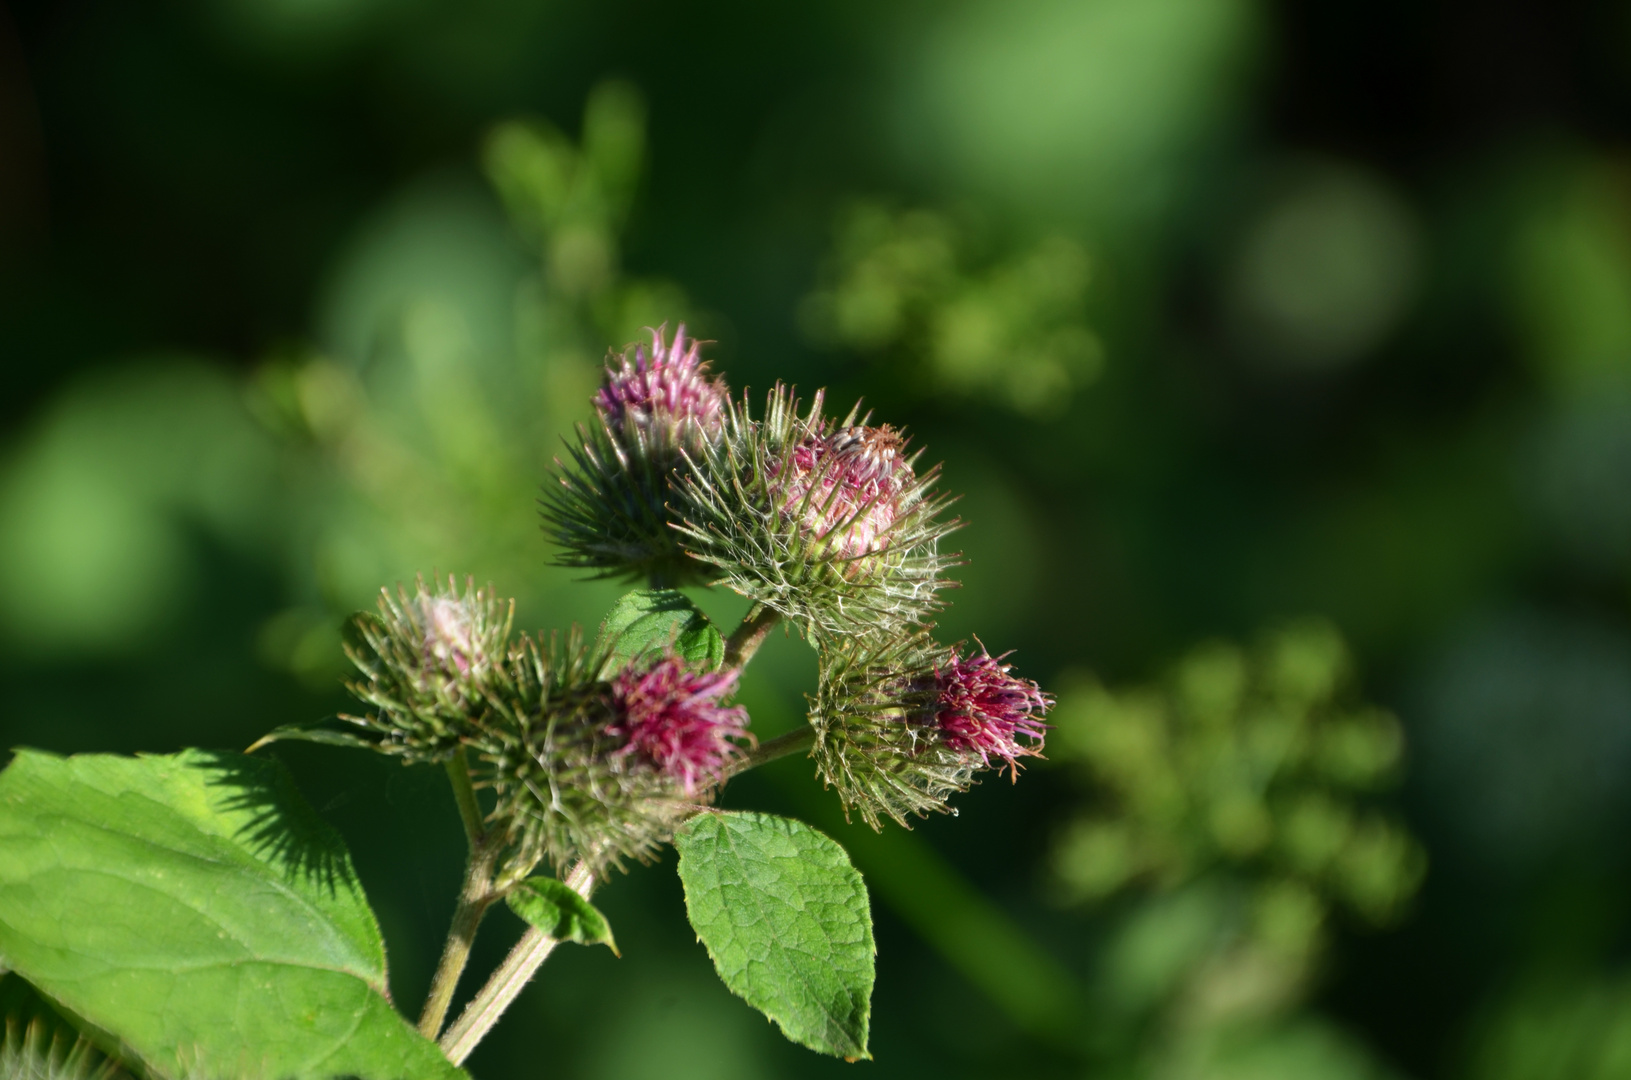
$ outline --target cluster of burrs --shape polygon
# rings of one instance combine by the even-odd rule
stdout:
[[[838,423],[825,416],[820,392],[805,408],[786,386],[772,389],[758,418],[713,375],[682,326],[670,342],[662,331],[612,357],[594,402],[598,422],[580,427],[544,501],[546,526],[567,565],[666,587],[703,582],[723,584],[753,601],[760,625],[782,620],[798,629],[819,652],[821,681],[810,712],[813,759],[846,807],[874,826],[940,809],[986,767],[1017,773],[1021,759],[1039,754],[1050,698],[984,649],[941,645],[931,636],[945,570],[956,561],[939,544],[956,523],[942,516],[948,500],[932,491],[937,469],[920,471],[902,433],[852,412]],[[383,594],[378,612],[354,619],[350,654],[364,676],[351,689],[374,710],[355,719],[379,750],[424,762],[468,752],[476,784],[496,793],[489,822],[506,830],[514,873],[546,858],[559,867],[580,859],[598,872],[629,857],[645,860],[740,766],[751,741],[746,710],[727,704],[744,658],[690,659],[671,644],[626,659],[613,641],[512,636],[512,605],[474,587],[428,590],[421,581],[414,593]]]

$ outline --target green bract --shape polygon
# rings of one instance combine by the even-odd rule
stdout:
[[[542,500],[547,532],[560,548],[559,565],[594,570],[597,576],[680,584],[700,578],[705,569],[685,554],[671,525],[676,521],[668,507],[674,496],[677,470],[686,466],[678,447],[651,444],[643,439],[620,439],[601,422],[577,427],[577,440],[567,442],[570,463],[557,462],[555,482],[545,488]]]
[[[509,907],[520,917],[557,941],[568,941],[581,944],[605,944],[617,955],[618,951],[609,924],[602,913],[563,881],[549,878],[531,878],[517,885],[506,898]]]

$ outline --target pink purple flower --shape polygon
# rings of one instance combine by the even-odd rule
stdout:
[[[950,663],[936,671],[938,698],[934,717],[945,745],[952,750],[979,757],[989,767],[994,757],[1007,766],[1012,777],[1017,776],[1018,758],[1039,755],[1047,724],[1041,718],[1053,703],[1035,682],[1010,675],[1011,667],[990,656],[982,645],[979,652],[963,658],[954,653]]]
[[[609,733],[626,741],[616,755],[635,758],[676,780],[687,794],[718,780],[727,764],[740,751],[734,740],[745,738],[749,717],[744,707],[723,705],[720,700],[732,690],[741,672],[733,670],[709,673],[695,671],[672,654],[645,666],[629,665],[612,680],[612,696],[618,716]]]
[[[664,328],[650,329],[651,342],[625,350],[616,367],[607,367],[602,387],[593,401],[610,428],[621,433],[631,429],[673,436],[691,425],[704,436],[713,437],[723,429],[726,392],[721,381],[709,377],[706,363],[700,359],[700,343],[687,337],[682,323],[671,342],[665,342]]]
[[[783,514],[797,515],[807,533],[816,538],[831,538],[835,550],[843,557],[856,558],[888,547],[890,530],[899,514],[901,495],[913,478],[913,471],[903,456],[904,438],[889,426],[873,427],[856,426],[807,437],[792,450],[784,464],[778,466],[773,489]]]

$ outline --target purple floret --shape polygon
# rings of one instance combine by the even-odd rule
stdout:
[[[1011,675],[1011,667],[988,655],[982,645],[979,652],[962,659],[954,654],[950,664],[936,672],[939,695],[935,716],[945,745],[954,751],[977,756],[989,767],[995,757],[1016,777],[1019,757],[1039,756],[1047,725],[1041,719],[1053,702],[1035,682]],[[1021,738],[1031,740],[1031,745],[1020,742]]]
[[[735,670],[710,673],[693,671],[679,658],[668,655],[649,665],[627,667],[612,680],[612,692],[618,718],[609,733],[626,741],[616,755],[633,758],[671,777],[689,794],[720,779],[725,768],[741,751],[735,740],[745,739],[749,716],[743,707],[722,705],[720,700],[732,691],[740,672]]]
[[[702,435],[711,438],[722,432],[726,393],[721,382],[708,376],[706,363],[700,359],[700,342],[688,339],[682,323],[670,344],[665,342],[664,328],[650,329],[651,342],[626,350],[615,367],[607,367],[603,384],[593,401],[610,428],[620,433],[632,430],[674,435],[691,425]]]

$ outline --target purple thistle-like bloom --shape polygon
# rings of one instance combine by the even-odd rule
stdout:
[[[740,750],[732,740],[747,737],[749,718],[745,707],[721,705],[721,699],[732,690],[741,672],[734,670],[709,673],[695,671],[671,654],[638,669],[634,665],[624,668],[612,681],[612,697],[618,716],[608,733],[626,741],[616,756],[633,757],[676,780],[687,794],[718,779],[729,762]]]
[[[914,475],[903,455],[904,441],[898,432],[886,425],[876,428],[861,426],[843,428],[828,435],[819,434],[806,437],[788,456],[787,462],[776,470],[774,491],[783,514],[801,515],[801,524],[808,534],[819,539],[831,536],[834,548],[842,557],[855,558],[885,549],[889,542],[889,533],[900,511],[900,497]]]
[[[1007,765],[1012,779],[1017,779],[1018,758],[1039,755],[1046,727],[1041,718],[1053,702],[1035,682],[1010,675],[1011,667],[988,655],[982,644],[980,652],[963,659],[954,653],[949,664],[935,673],[939,695],[934,715],[945,745],[952,750],[979,757],[989,767],[993,756]],[[1020,742],[1021,738],[1033,740],[1033,746]]]
[[[612,431],[624,434],[631,429],[648,434],[674,437],[690,426],[706,438],[715,438],[723,429],[726,392],[721,382],[708,376],[706,363],[700,359],[700,342],[688,339],[682,323],[671,343],[665,342],[664,327],[650,329],[651,345],[640,344],[625,350],[616,367],[607,367],[603,384],[593,401]]]

